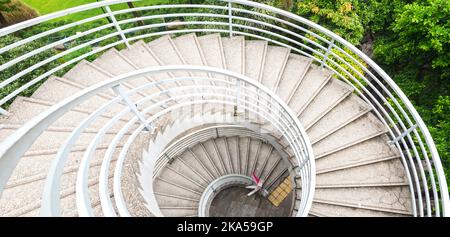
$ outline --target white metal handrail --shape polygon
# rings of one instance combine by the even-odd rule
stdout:
[[[253,182],[251,178],[247,176],[235,174],[231,174],[229,175],[221,176],[210,183],[203,193],[201,197],[199,202],[198,213],[199,217],[205,217],[209,216],[209,207],[216,194],[223,189],[231,185],[233,186],[238,185],[244,186],[251,185]]]
[[[129,216],[124,204],[123,198],[120,192],[120,170],[122,169],[116,167],[114,178],[115,180],[115,198],[118,209],[121,216]],[[216,103],[234,105],[234,102],[229,102],[229,99],[224,101],[220,100],[217,101],[213,100],[207,100],[203,99],[199,101],[187,102],[183,104],[167,108],[159,112],[151,117],[148,122],[152,121],[156,118],[177,108],[190,104],[203,103],[212,104]],[[123,136],[125,132],[136,120],[136,118],[128,122],[119,132],[108,148],[108,158],[103,160],[108,164],[111,160],[111,155],[119,139]],[[125,146],[122,150],[117,163],[122,163],[125,158],[126,151],[128,147],[133,141],[139,132],[143,129],[142,125],[136,129],[135,129]],[[304,168],[300,170],[300,177],[308,177],[301,180],[304,185],[306,191],[302,194],[306,195],[303,200],[309,200],[308,196],[309,196],[311,192],[308,187],[311,187],[310,181],[311,177],[305,176],[304,172],[309,170]],[[103,201],[105,202],[106,210],[105,214],[115,216],[111,201],[110,201],[107,193],[103,193]],[[85,205],[90,205],[88,201],[87,189],[80,200],[80,205],[84,206],[83,210],[90,210],[90,208]],[[273,123],[277,123],[276,119],[274,120],[267,117],[266,116],[273,117],[270,114],[265,116],[255,109],[245,107],[246,110],[256,113],[260,116],[262,116],[267,120]],[[308,202],[306,201],[301,201],[300,210],[298,214],[304,216],[308,211],[304,211],[302,207]],[[297,159],[298,165],[302,162],[306,162],[310,165],[311,163],[309,159]],[[283,134],[290,140],[290,132],[286,130],[283,130]],[[104,173],[100,180],[107,180],[107,174]],[[83,212],[82,215],[92,216],[92,213],[88,212]],[[107,191],[107,183],[103,183],[103,190]],[[297,148],[294,143],[294,152],[298,153]],[[149,110],[152,108],[147,108],[144,112]],[[256,103],[252,105],[256,108]],[[213,90],[217,93],[217,89]],[[223,95],[223,97],[227,97],[227,95]],[[235,96],[231,96],[230,100]],[[158,104],[153,105],[158,107]],[[280,129],[277,125],[274,126]]]
[[[314,175],[314,169],[307,172],[304,170],[314,168],[312,156],[312,150],[304,131],[295,115],[288,108],[284,103],[269,90],[258,83],[241,75],[220,69],[204,67],[185,66],[181,65],[155,68],[143,69],[116,77],[108,81],[90,87],[68,98],[54,106],[22,127],[13,135],[0,145],[0,163],[5,164],[0,182],[2,189],[13,169],[15,164],[31,144],[33,140],[49,126],[53,121],[78,104],[91,97],[109,88],[113,88],[120,83],[154,73],[182,71],[199,71],[217,74],[245,82],[246,87],[241,88],[246,100],[241,99],[239,103],[247,110],[259,113],[278,128],[293,148],[298,164],[307,160],[310,165],[300,170],[305,189],[311,192],[305,192],[305,196],[302,200],[303,206],[308,206],[306,202],[311,202],[314,189],[314,178],[307,175]],[[215,93],[198,94],[200,86],[187,86],[192,94],[183,97],[208,96],[219,97],[221,100],[203,99],[197,99],[200,101],[182,102],[174,106],[166,108],[151,116],[148,122],[170,111],[174,108],[197,103],[217,103],[235,105],[236,101],[235,89],[225,84],[222,89],[224,93],[217,95],[220,87],[206,86]],[[77,184],[77,204],[81,215],[92,216],[92,211],[86,204],[90,202],[85,191],[87,179],[85,175],[87,171],[86,167],[89,163],[87,159],[83,159],[79,173]],[[127,149],[136,135],[144,127],[145,122],[133,132],[118,160],[119,166],[116,166],[115,176],[115,191],[118,202],[122,203],[120,191],[120,177],[121,167],[119,162],[123,162]],[[133,93],[145,88],[179,80],[181,78],[175,78],[151,83],[135,89]],[[137,115],[126,124],[116,136],[117,140],[121,138],[132,124],[139,120]],[[262,95],[266,94],[271,101],[264,101],[265,96],[259,97],[247,93],[247,87],[253,87],[258,89]],[[272,114],[268,111],[256,109],[257,105],[262,106],[270,106],[283,109],[276,113]],[[95,144],[107,129],[105,128],[98,133],[89,147],[86,154],[88,154],[95,148]],[[111,105],[119,102],[116,98],[92,114],[97,117]],[[154,108],[160,108],[165,101],[161,101],[144,110],[143,114]],[[93,117],[88,117],[79,128],[85,128],[89,122],[93,121]],[[113,119],[112,123],[116,122],[128,109],[126,108]],[[41,213],[52,214],[58,208],[51,208]],[[63,147],[59,154],[67,152],[71,148]],[[80,132],[78,128],[73,132],[72,136],[79,135]],[[198,79],[207,80],[220,80],[208,78],[192,78],[192,80]],[[127,215],[123,205],[120,209],[123,215]],[[113,141],[110,146],[113,150],[117,143]],[[73,144],[72,137],[65,144]],[[58,160],[53,167],[61,167]],[[255,98],[262,101],[256,103],[251,100]],[[47,184],[55,184],[54,180],[49,180]],[[152,100],[152,96],[141,100]],[[57,178],[57,175],[49,175],[49,177]],[[236,85],[236,82],[227,82],[232,85]],[[276,103],[276,107],[267,102]],[[43,205],[43,207],[52,207],[52,205]],[[307,214],[308,210],[304,210],[303,215]],[[104,126],[110,128],[111,123]],[[177,100],[174,96],[170,100]],[[163,91],[158,94],[163,94],[167,91]],[[107,159],[103,161],[109,162],[111,160]],[[256,89],[248,89],[252,92]]]
[[[118,10],[63,25],[8,45],[0,49],[0,53],[6,53],[15,48],[76,26],[86,26],[93,21],[112,16],[118,20],[89,30],[77,36],[71,36],[70,39],[77,39],[105,28],[120,29],[76,46],[36,63],[29,68],[16,74],[0,83],[0,90],[34,70],[65,56],[106,40],[117,40],[82,54],[32,79],[0,100],[0,106],[5,104],[26,89],[53,74],[85,58],[113,47],[138,40],[169,34],[202,33],[219,33],[231,36],[238,35],[264,40],[288,48],[297,53],[312,59],[320,65],[332,71],[342,80],[353,87],[360,97],[372,106],[374,112],[384,124],[393,143],[399,151],[409,180],[414,216],[450,216],[450,204],[447,184],[441,161],[433,140],[425,124],[410,101],[395,83],[376,63],[354,46],[329,30],[302,17],[267,5],[245,0],[219,0],[213,4],[182,4],[147,6]],[[42,24],[66,15],[128,2],[127,0],[109,0],[80,6],[26,21],[0,30],[1,37]],[[5,70],[55,45],[51,43],[16,57],[0,66],[0,71]],[[129,24],[153,19],[165,19],[165,23],[153,23],[133,27]],[[171,23],[170,19],[184,16],[184,21]],[[169,30],[163,27],[178,26],[184,29]],[[142,17],[130,16],[135,12],[142,12]],[[0,109],[0,113],[7,114],[4,109]],[[160,13],[169,9],[171,13]]]

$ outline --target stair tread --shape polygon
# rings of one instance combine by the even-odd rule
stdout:
[[[331,107],[338,101],[351,92],[351,88],[344,83],[336,79],[331,79],[330,82],[325,85],[319,93],[302,113],[299,119],[306,127],[310,124],[317,118],[320,116]]]
[[[330,135],[319,141],[315,143],[313,141],[313,147],[314,153],[320,156],[327,153],[354,143],[364,140],[369,137],[382,133],[386,132],[385,128],[384,128],[379,120],[372,113],[368,113]]]
[[[317,201],[325,201],[363,208],[387,211],[395,213],[412,213],[411,208],[411,198],[409,194],[409,187],[359,187],[357,188],[342,188],[320,189],[316,189],[314,199]]]
[[[291,53],[288,60],[284,71],[279,84],[278,88],[277,93],[283,101],[287,102],[290,96],[294,91],[297,87],[307,72],[312,60],[295,54]]]
[[[261,83],[271,90],[274,91],[277,84],[281,78],[283,72],[286,65],[286,62],[290,54],[290,50],[286,48],[277,46],[268,46],[266,56]]]
[[[244,37],[240,36],[236,36],[238,37],[229,38],[225,37],[222,38],[222,43],[224,51],[225,60],[227,67],[228,70],[241,74],[244,74],[245,66],[244,59],[245,41]]]
[[[318,215],[324,216],[347,217],[395,217],[400,215],[393,213],[391,213],[381,212],[377,211],[362,209],[332,205],[321,203],[313,203],[310,212],[315,213],[321,213]]]
[[[307,73],[296,90],[292,95],[288,104],[290,108],[291,108],[297,113],[307,104],[309,100],[313,98],[314,94],[323,87],[328,80],[331,74],[328,70],[323,70],[317,66],[311,65]]]
[[[21,126],[60,101],[89,87],[122,74],[145,68],[167,65],[197,65],[226,69],[252,78],[278,94],[296,114],[305,128],[312,143],[317,171],[315,196],[310,215],[327,216],[406,216],[411,214],[411,196],[405,170],[396,147],[388,144],[385,125],[370,111],[371,107],[353,92],[353,88],[332,76],[333,72],[312,64],[311,59],[293,53],[287,48],[269,45],[266,41],[248,40],[241,36],[229,38],[216,33],[200,36],[192,33],[172,38],[168,34],[147,43],[141,40],[120,51],[114,48],[109,49],[92,62],[83,59],[62,77],[51,76],[28,98],[18,96],[10,106],[11,116],[0,119],[0,142]],[[161,170],[153,183],[157,201],[165,216],[189,216],[197,214],[198,202],[205,187],[213,180],[225,174],[234,173],[250,176],[253,171],[268,185],[277,186],[280,179],[289,176],[288,165],[273,147],[258,138],[242,137],[230,133],[223,137],[213,137],[182,152]],[[91,113],[117,96],[112,90],[108,90],[87,100],[66,113],[39,137],[19,162],[8,183],[0,201],[0,214],[13,214],[23,216],[38,215],[45,177],[59,147],[76,127]],[[74,192],[77,169],[87,147],[98,131],[118,112],[126,107],[121,101],[101,116],[81,135],[70,154],[61,183],[61,189],[65,194],[61,201],[62,216],[78,216]],[[128,159],[123,176],[123,192],[132,214],[151,216],[150,212],[141,212],[140,209],[146,209],[146,200],[140,196],[143,192],[138,174],[146,169],[140,165],[141,148],[149,145],[150,137],[137,139],[127,155]],[[103,215],[99,199],[98,180],[99,169],[108,144],[119,130],[114,126],[104,137],[96,150],[89,169],[90,197],[96,215]],[[204,77],[215,76],[202,72],[175,72],[154,74],[131,80],[121,85],[127,90],[152,82],[177,77],[195,76]],[[218,106],[214,104],[192,106],[193,113],[184,111],[177,119],[185,119],[209,111],[228,116],[230,123],[234,123],[233,106]],[[133,101],[174,85],[168,83],[142,91],[132,96]],[[158,120],[155,124],[162,129],[155,137],[163,134],[170,120]],[[261,128],[269,129],[269,135],[282,136],[264,123]],[[184,81],[176,84],[192,85],[192,82]],[[117,126],[123,125],[127,117],[118,122]],[[301,189],[296,189],[296,195],[301,194]],[[219,80],[227,77],[215,75]],[[155,103],[151,101],[139,108]],[[108,183],[112,192],[112,179]],[[129,134],[119,143],[120,147]],[[295,201],[297,209],[300,202]],[[163,96],[154,98],[159,101]],[[119,156],[117,151],[112,157]],[[289,159],[294,165],[296,160]]]
[[[347,122],[350,122],[355,119],[359,116],[364,112],[370,110],[370,107],[359,98],[355,95],[352,94],[347,97],[321,118],[309,128],[306,129],[311,140],[315,140],[332,130],[338,128],[343,125]]]
[[[22,97],[18,96],[11,105],[9,111],[12,114],[8,118],[0,120],[2,124],[23,124],[29,121],[41,113],[50,108],[50,106],[54,103],[47,101],[30,98]],[[60,117],[60,118],[53,123],[54,126],[69,127],[75,127],[88,116],[89,111],[82,109],[78,108],[74,108]],[[91,127],[100,127],[101,125],[106,123],[109,119],[103,117],[99,117],[92,123]]]
[[[319,173],[316,177],[316,185],[337,185],[341,184],[352,185],[377,184],[406,183],[408,182],[401,160],[397,158],[389,160],[361,166],[345,169],[324,173]]]
[[[176,49],[174,44],[171,39],[170,36],[166,35],[159,38],[148,43],[147,44],[147,45],[151,50],[159,59],[163,63],[166,65],[183,65],[185,64],[185,60],[184,60]],[[185,77],[189,76],[189,73],[183,72],[174,72],[173,74],[177,77]]]
[[[178,51],[181,55],[185,61],[186,64],[200,66],[205,66],[206,61],[204,58],[203,53],[200,49],[199,43],[195,34],[191,33],[192,34],[187,34],[174,38],[173,41]],[[208,77],[207,73],[196,72],[192,73],[196,76],[203,77]]]
[[[198,40],[200,44],[201,49],[205,58],[207,66],[212,67],[223,69],[226,69],[226,64],[223,51],[223,48],[220,35],[218,34],[211,34],[207,35],[198,37]],[[217,78],[225,78],[221,76],[220,76]]]
[[[131,45],[131,47],[121,50],[120,52],[131,61],[135,65],[139,68],[145,68],[161,66],[162,62],[159,61],[157,57],[151,54],[147,47],[145,43],[141,40]],[[163,80],[171,77],[166,73],[159,73],[148,76],[155,81]],[[164,85],[160,85],[160,87],[166,88],[165,83]]]

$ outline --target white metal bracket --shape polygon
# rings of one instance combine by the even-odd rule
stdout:
[[[326,62],[331,51],[333,46],[334,46],[334,39],[332,39],[329,44],[327,50],[321,63],[321,68],[323,68]]]
[[[122,30],[110,8],[108,4],[107,6],[105,6],[106,11],[113,24],[114,24],[116,29],[119,33],[122,39],[127,47],[130,48],[130,44],[129,44],[128,40]]]
[[[116,94],[122,97],[123,101],[129,106],[131,110],[138,118],[145,127],[147,131],[149,131],[153,135],[156,130],[157,129],[147,122],[146,122],[145,118],[142,114],[137,108],[136,105],[123,90],[123,88],[119,85],[114,86],[113,89]]]
[[[232,17],[232,4],[230,1],[228,4],[228,10],[229,26],[229,37],[232,38],[233,36],[233,32]]]
[[[391,145],[396,143],[410,133],[418,127],[418,125],[416,124],[414,125],[405,131],[393,140],[387,143]]]
[[[9,116],[10,116],[10,113],[2,108],[0,108],[0,115]]]

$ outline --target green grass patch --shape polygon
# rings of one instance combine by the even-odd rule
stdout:
[[[92,3],[97,1],[95,0],[72,0],[68,1],[64,0],[20,0],[40,13],[40,15],[43,15],[63,10],[81,5]],[[103,13],[101,9],[94,9],[92,10],[86,11],[73,14],[60,18],[64,20],[71,20],[75,21],[87,18],[96,15]],[[159,0],[144,0],[133,3],[135,7],[147,5],[167,4],[179,2],[187,2],[189,1]],[[118,4],[111,7],[114,10],[126,8],[128,7],[127,4]]]

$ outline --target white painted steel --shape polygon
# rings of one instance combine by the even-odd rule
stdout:
[[[94,49],[56,67],[38,76],[0,100],[1,106],[26,89],[56,72],[89,56],[118,45],[141,39],[169,34],[200,33],[222,33],[231,35],[240,35],[263,40],[285,47],[312,59],[333,72],[342,80],[353,87],[358,94],[368,103],[385,126],[399,151],[409,180],[414,215],[424,216],[439,215],[450,216],[450,204],[446,180],[441,161],[433,140],[425,124],[407,97],[387,74],[364,53],[334,33],[302,17],[267,5],[245,0],[222,0],[217,5],[193,4],[146,6],[114,11],[57,27],[6,46],[0,49],[0,53],[7,52],[17,47],[72,27],[86,24],[104,17],[111,17],[115,19],[116,15],[160,9],[179,9],[180,13],[163,14],[130,18],[97,27],[78,35],[49,44],[19,56],[0,66],[0,71],[8,68],[52,47],[58,43],[63,43],[106,28],[115,27],[117,31],[71,48],[37,63],[0,83],[0,89],[38,68],[64,56],[105,40],[120,36],[122,39]],[[84,5],[32,19],[21,23],[0,29],[0,37],[67,15],[104,7],[108,9],[111,5],[130,2],[126,0],[110,0]],[[121,29],[122,25],[149,19],[170,19],[184,16],[194,18],[183,22],[170,22]],[[7,179],[18,160],[12,158],[7,162],[0,156],[0,167],[5,167],[5,172],[0,172],[0,194]],[[209,13],[185,12],[196,9],[221,10],[223,14]],[[58,212],[57,207],[46,206],[41,210],[44,215]],[[224,20],[228,22],[200,21],[194,17],[203,17]],[[191,28],[179,30],[166,30],[170,26],[183,26]],[[55,162],[51,169],[57,175],[61,163]],[[55,199],[55,193],[44,194],[43,200]],[[36,130],[29,127],[29,138],[37,137]],[[147,33],[141,31],[148,29],[158,29],[157,32]],[[50,124],[51,120],[38,124],[44,127]],[[0,113],[7,116],[7,111],[0,108]],[[47,182],[45,191],[52,186]],[[306,35],[314,37],[317,41],[309,39]],[[434,212],[430,200],[434,200]],[[344,55],[345,58],[337,54],[335,50]],[[242,22],[250,23],[251,25],[240,24]],[[54,113],[59,115],[63,110]],[[131,38],[126,36],[132,32]],[[431,188],[427,185],[430,180]],[[23,151],[16,151],[17,155]],[[411,130],[414,125],[418,127]],[[309,209],[308,204],[304,210]],[[163,31],[158,27],[164,27]],[[14,143],[4,145],[6,147]]]
[[[163,67],[138,70],[134,72],[125,74],[91,87],[68,98],[54,106],[42,115],[29,122],[17,131],[16,136],[10,136],[2,145],[10,148],[3,147],[1,155],[2,159],[0,161],[13,162],[21,156],[26,150],[21,151],[15,150],[16,147],[29,146],[33,143],[31,141],[20,143],[20,136],[25,137],[29,130],[35,131],[34,136],[38,137],[39,129],[41,133],[45,128],[39,125],[48,123],[55,120],[66,111],[90,97],[108,88],[112,88],[125,81],[140,77],[147,74],[171,71],[201,71],[205,72],[225,75],[229,78],[234,78],[237,80],[242,80],[246,82],[248,86],[254,86],[261,87],[258,82],[253,82],[248,78],[241,75],[224,70],[206,67],[178,66],[167,66]],[[298,162],[309,159],[309,163],[313,164],[311,149],[308,150],[306,146],[310,143],[305,136],[303,128],[301,128],[298,120],[292,111],[285,110],[284,113],[275,113],[290,116],[290,124],[282,131],[288,138],[288,142],[292,143]],[[81,168],[79,172],[79,179],[77,179],[77,204],[80,208],[80,215],[85,216],[90,216],[93,214],[91,209],[85,203],[90,202],[86,195],[79,195],[87,192],[82,190],[87,186],[80,185],[87,182],[86,175],[87,169]],[[213,101],[215,100],[201,100],[198,102],[187,102],[187,104],[192,103],[217,103],[230,104],[234,105],[233,98],[237,98],[231,93],[224,93],[223,100]],[[268,97],[280,103],[280,108],[288,109],[287,105],[278,98]],[[284,120],[283,118],[277,117],[268,120],[277,123]],[[267,93],[269,96],[272,92],[265,88],[259,88],[260,92]],[[87,167],[88,163],[86,158],[81,167]],[[305,183],[305,187],[310,186],[312,190],[314,186],[309,183]],[[297,143],[299,138],[304,140],[300,146]],[[115,138],[119,138],[123,136],[122,130]],[[165,113],[172,108],[168,108],[158,113]],[[309,156],[305,156],[304,151],[309,151]],[[226,86],[225,90],[235,91]],[[138,118],[134,118],[130,123],[135,122]],[[160,84],[163,82],[153,82],[152,84]],[[252,105],[249,100],[245,105]],[[275,116],[268,111],[270,116]],[[307,172],[311,175],[315,172]],[[311,179],[305,177],[305,181]],[[292,132],[297,135],[291,136]],[[185,104],[180,104],[179,108]],[[102,133],[98,133],[99,138]],[[110,143],[115,146],[115,142]],[[154,105],[159,107],[158,103]],[[249,98],[253,98],[250,94]]]
[[[247,186],[253,184],[253,182],[251,178],[247,176],[243,175],[233,174],[222,176],[212,181],[207,187],[204,191],[199,201],[198,214],[199,217],[205,217],[209,216],[209,206],[215,196],[216,192],[221,190],[231,185],[240,185]]]

